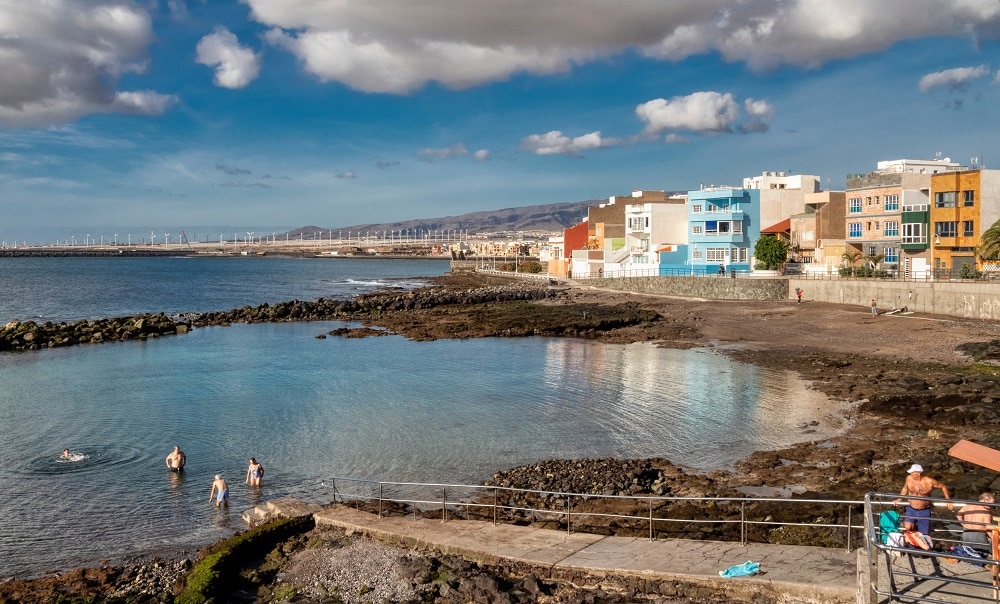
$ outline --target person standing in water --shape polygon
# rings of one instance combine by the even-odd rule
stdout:
[[[264,474],[264,467],[253,457],[250,458],[245,482],[251,486],[258,487],[260,486],[260,481]]]
[[[229,492],[228,485],[224,479],[219,474],[215,474],[210,493],[209,501],[211,501],[214,495],[216,498],[216,506],[217,508],[224,504],[228,507]]]
[[[186,461],[186,454],[178,448],[180,447],[175,445],[172,452],[165,458],[166,465],[169,470],[177,472],[183,471]]]

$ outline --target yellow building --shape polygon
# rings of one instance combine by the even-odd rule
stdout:
[[[930,251],[935,274],[953,272],[953,276],[958,276],[964,264],[970,269],[983,269],[976,256],[975,250],[983,233],[1000,219],[1000,170],[975,169],[933,175],[931,181],[930,221],[933,238]]]

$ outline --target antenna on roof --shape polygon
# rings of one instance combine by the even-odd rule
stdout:
[[[936,152],[935,153],[935,159],[940,159],[942,155],[942,152],[938,151]]]

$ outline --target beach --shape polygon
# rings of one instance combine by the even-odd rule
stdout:
[[[649,342],[671,348],[706,347],[755,365],[794,371],[826,395],[842,413],[843,425],[833,432],[816,427],[814,438],[781,450],[755,452],[732,469],[690,474],[688,482],[710,495],[729,491],[788,492],[832,498],[858,499],[868,492],[899,492],[908,465],[916,461],[951,488],[953,498],[974,499],[980,490],[1000,488],[994,473],[947,457],[948,447],[963,438],[996,448],[1000,443],[997,433],[1000,369],[988,358],[977,361],[957,349],[963,345],[998,339],[998,324],[939,316],[871,316],[869,308],[805,301],[719,301],[644,295],[596,289],[573,283],[561,283],[543,299],[490,303],[449,304],[398,311],[356,313],[352,318],[365,326],[340,334],[365,336],[364,328],[387,330],[417,339],[517,336],[530,334],[574,336],[608,343]],[[371,296],[422,295],[427,292],[511,287],[511,281],[493,277],[453,275],[437,278],[433,286],[409,293],[365,294]],[[521,475],[522,486],[532,487],[533,476]],[[515,287],[549,287],[518,282]]]

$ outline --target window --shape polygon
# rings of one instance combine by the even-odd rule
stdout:
[[[705,233],[710,235],[714,235],[718,233],[718,221],[705,221]]]
[[[866,205],[871,206],[872,204],[872,197],[868,196],[870,197],[866,197]]]
[[[872,229],[872,221],[867,221],[866,223],[865,230],[870,232]]]
[[[876,250],[875,246],[871,245],[873,246],[868,246],[868,256],[873,256],[876,254]]]
[[[887,247],[883,249],[883,261],[887,263],[898,263],[898,250],[893,247]]]
[[[956,237],[957,222],[953,221],[948,222],[935,222],[935,237]]]
[[[895,237],[899,235],[899,221],[886,221],[883,226],[884,228],[882,233],[886,236],[890,236]]]
[[[875,205],[880,205],[880,198],[879,196],[875,196],[874,199]]]
[[[963,192],[963,200],[965,206],[974,206],[974,190],[967,190]]]
[[[692,258],[695,260],[701,260],[702,258],[702,252],[699,250],[694,250],[692,254]]]
[[[695,213],[702,213],[702,205],[698,204],[694,205],[692,205],[692,212]]]
[[[747,262],[747,248],[737,248],[733,247],[735,248],[731,248],[731,262]]]
[[[880,223],[879,221],[875,221],[875,225],[874,228],[877,232],[880,228]]]
[[[926,225],[922,223],[904,223],[902,226],[902,243],[906,244],[908,243],[915,244],[927,242],[927,238]]]
[[[935,207],[939,208],[950,207],[956,207],[957,191],[949,191],[947,192],[941,192],[935,193]]]
[[[730,224],[732,224],[732,232],[735,233],[742,233],[742,221],[734,221]]]
[[[633,217],[629,218],[629,229],[634,232],[641,231],[649,227],[649,217]]]
[[[974,221],[970,220],[966,220],[968,221],[963,221],[963,236],[970,237],[974,236]]]
[[[887,211],[893,211],[899,209],[899,196],[895,194],[893,195],[886,195],[885,200],[884,209]]]
[[[702,225],[694,225],[692,228],[692,233],[695,234],[702,234],[704,229]]]
[[[862,223],[849,223],[849,237],[855,238],[862,236]]]
[[[849,213],[858,213],[862,212],[862,203],[861,198],[852,198],[848,201],[850,201],[850,206]]]
[[[707,248],[706,253],[706,261],[711,262],[722,262],[726,261],[727,257],[727,248]]]

